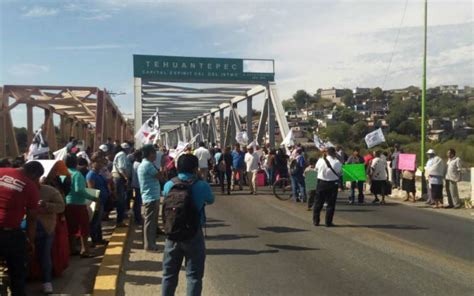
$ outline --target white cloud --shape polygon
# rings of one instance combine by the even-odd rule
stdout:
[[[22,15],[25,17],[44,17],[57,15],[59,13],[59,9],[53,8],[41,7],[37,6],[26,10],[26,12]]]
[[[47,49],[58,50],[63,50],[67,51],[72,50],[70,51],[79,50],[98,50],[111,49],[132,48],[136,46],[133,44],[96,44],[92,45],[83,45],[63,46],[55,46]]]
[[[242,14],[237,16],[237,20],[241,22],[247,22],[253,19],[255,16],[254,14],[246,13]]]
[[[102,12],[99,12],[93,15],[80,17],[83,19],[86,20],[94,20],[101,21],[109,19],[112,17],[112,14],[110,14]]]
[[[22,64],[18,64],[11,66],[7,73],[11,74],[11,75],[19,78],[24,77],[31,77],[43,74],[48,73],[50,69],[49,66],[45,65],[33,64],[28,63],[24,63]]]

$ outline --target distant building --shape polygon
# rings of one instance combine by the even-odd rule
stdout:
[[[460,89],[459,91],[458,85],[443,85],[438,87],[441,93],[449,93],[455,95],[459,95],[460,93]]]
[[[363,99],[366,99],[369,95],[371,91],[371,89],[369,88],[365,88],[355,87],[357,88],[353,89],[353,97],[356,103],[357,104],[361,103]]]
[[[342,89],[335,89],[334,87],[330,89],[325,89],[321,90],[321,98],[330,100],[334,103],[339,104],[341,104],[341,100],[344,92]]]
[[[285,117],[286,115],[287,119],[296,119],[298,114],[298,111],[296,110],[289,110],[285,112]]]

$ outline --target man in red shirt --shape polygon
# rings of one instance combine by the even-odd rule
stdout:
[[[39,178],[43,175],[44,170],[41,164],[35,161],[27,162],[22,168],[15,169],[13,168],[0,168],[0,257],[6,261],[10,280],[10,288],[13,296],[20,295],[25,295],[25,284],[27,273],[26,263],[27,255],[27,249],[32,252],[34,248],[36,225],[36,211],[39,206]],[[26,213],[27,228],[26,234],[21,230],[20,225]]]

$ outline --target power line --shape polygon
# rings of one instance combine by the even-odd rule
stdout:
[[[408,0],[406,0],[405,3],[403,14],[401,20],[396,36],[394,44],[391,55],[387,69],[383,82],[382,87],[382,89],[385,89],[385,84],[388,77],[395,52],[397,46],[400,33],[404,20],[406,13],[408,2]]]

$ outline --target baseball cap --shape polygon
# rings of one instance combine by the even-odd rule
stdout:
[[[427,154],[436,154],[434,150],[433,149],[429,149],[427,152]]]
[[[104,152],[106,152],[104,153],[108,152],[108,146],[104,144],[103,144],[99,146],[99,149]]]

